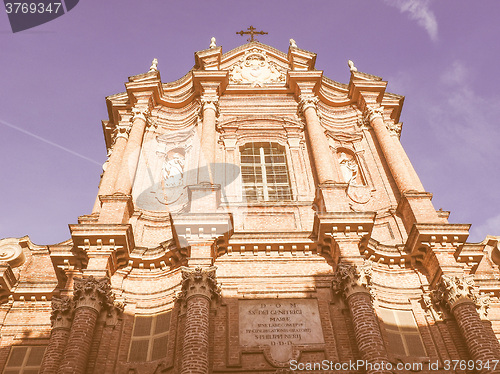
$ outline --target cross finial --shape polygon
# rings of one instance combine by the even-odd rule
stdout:
[[[256,29],[252,25],[248,28],[246,29],[249,31],[244,31],[236,32],[236,34],[238,34],[242,36],[249,33],[250,37],[250,38],[246,40],[250,42],[257,41],[254,37],[255,34],[264,35],[264,34],[268,34],[268,32],[260,31],[255,31]]]

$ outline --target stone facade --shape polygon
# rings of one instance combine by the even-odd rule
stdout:
[[[488,236],[482,243],[467,243],[469,224],[448,224],[448,212],[436,211],[400,143],[402,96],[386,92],[387,82],[376,76],[360,72],[349,62],[351,77],[348,85],[329,80],[315,66],[316,55],[291,44],[287,54],[255,41],[224,53],[213,39],[209,49],[195,53],[195,67],[176,82],[162,83],[156,59],[147,73],[130,77],[125,92],[106,98],[110,119],[102,122],[108,154],[93,211],[70,226],[71,239],[56,245],[35,246],[27,237],[0,240],[0,369],[5,373],[72,373],[167,374],[332,372],[355,373],[500,373],[500,237]]]

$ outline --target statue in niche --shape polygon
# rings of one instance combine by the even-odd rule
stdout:
[[[177,152],[172,152],[171,154],[167,154],[167,157],[163,165],[162,170],[162,174],[165,188],[168,188],[181,186],[183,184],[184,166],[184,156]]]
[[[341,152],[339,159],[340,169],[345,183],[355,185],[358,178],[359,169],[358,165],[356,161],[352,155],[348,155],[344,152]]]
[[[356,156],[349,151],[339,150],[338,159],[340,169],[343,180],[348,186],[346,191],[347,195],[354,203],[361,204],[366,204],[371,198],[371,188],[365,184],[358,164],[356,160]]]

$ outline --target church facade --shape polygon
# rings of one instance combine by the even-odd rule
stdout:
[[[481,243],[467,243],[469,224],[449,224],[447,211],[436,211],[400,143],[403,97],[386,91],[387,83],[382,78],[361,72],[349,60],[350,80],[347,85],[331,80],[315,67],[316,54],[300,49],[292,39],[287,53],[254,41],[223,54],[213,38],[210,48],[195,53],[195,66],[178,81],[162,83],[156,59],[147,73],[132,76],[125,84],[126,92],[106,97],[109,119],[102,122],[108,155],[92,214],[80,216],[77,224],[70,224],[70,240],[54,245],[34,245],[28,237],[0,239],[0,369],[2,373],[211,374],[260,373],[500,373],[500,237],[489,236]]]

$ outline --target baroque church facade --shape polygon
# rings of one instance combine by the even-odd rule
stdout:
[[[109,119],[102,122],[108,155],[93,212],[70,225],[71,239],[55,245],[34,245],[28,237],[0,239],[0,370],[4,373],[206,374],[319,372],[366,373],[500,373],[500,237],[488,236],[482,243],[467,243],[469,224],[449,224],[447,211],[436,211],[400,143],[402,96],[386,92],[387,83],[381,77],[359,72],[351,61],[348,85],[331,80],[315,67],[316,54],[298,48],[292,39],[287,54],[258,42],[251,42],[223,54],[213,39],[210,48],[195,53],[195,66],[180,80],[163,84],[155,59],[148,72],[130,77],[125,84],[126,92],[106,97]]]

